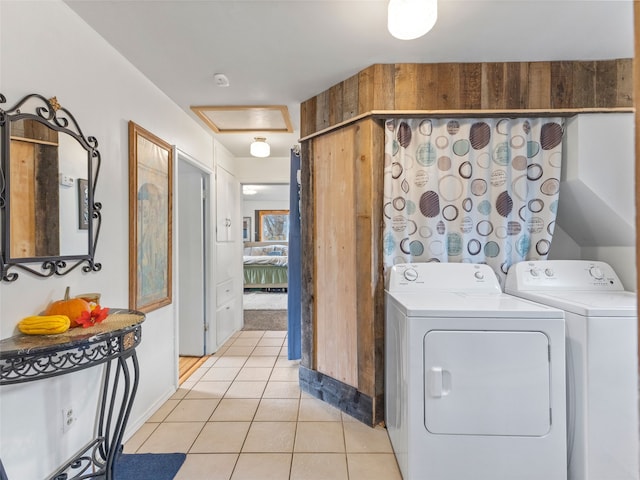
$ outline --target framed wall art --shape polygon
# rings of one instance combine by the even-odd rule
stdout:
[[[258,219],[258,229],[259,241],[287,241],[289,233],[289,210],[259,210],[256,212]]]
[[[131,121],[129,125],[129,308],[144,312],[148,312],[172,303],[172,193],[173,159],[171,145]]]
[[[242,231],[243,241],[251,241],[251,217],[243,217]]]

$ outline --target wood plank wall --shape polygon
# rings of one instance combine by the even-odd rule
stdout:
[[[384,224],[382,217],[382,211],[384,181],[383,168],[379,168],[380,152],[384,151],[384,128],[383,123],[372,119],[366,119],[355,124],[358,128],[357,144],[359,148],[358,154],[355,158],[355,176],[358,180],[356,203],[356,226],[357,272],[358,284],[357,293],[358,315],[358,355],[359,389],[371,396],[373,408],[372,423],[376,423],[384,418],[384,283],[381,242]]]
[[[373,65],[301,104],[301,137],[305,137],[360,115],[377,110],[524,110],[528,109],[561,110],[604,108],[628,108],[633,106],[632,59],[617,59],[602,61],[575,61],[484,63],[396,64],[379,64]]]
[[[316,370],[351,386],[358,387],[357,335],[356,322],[357,314],[356,251],[356,226],[353,220],[356,207],[356,192],[355,169],[353,164],[356,129],[352,126],[331,133],[319,139],[314,146],[314,161],[322,164],[323,168],[317,169],[314,176],[314,191],[318,193],[314,201],[315,234],[316,238],[314,251],[315,269],[315,284],[317,291],[322,292],[322,301],[316,304],[316,316],[324,321],[316,323],[315,338],[317,347]]]
[[[302,283],[302,361],[301,387],[371,426],[384,420],[384,291],[380,243],[383,225],[382,218],[383,170],[377,166],[384,143],[384,127],[380,121],[368,117],[302,144],[302,191],[309,193],[302,196],[303,227],[302,231],[303,245],[315,254],[303,260]]]
[[[312,255],[306,255],[302,256],[301,275],[301,365],[314,370],[316,353],[314,333],[315,329],[315,316],[314,312],[315,304],[315,262]],[[300,201],[301,215],[304,215],[304,222],[301,222],[301,244],[304,252],[309,252],[305,248],[315,249],[315,217],[314,213],[315,191],[313,187],[314,183],[314,174],[310,160],[305,160],[314,158],[313,141],[301,142],[301,170],[300,191],[306,193],[301,195]]]

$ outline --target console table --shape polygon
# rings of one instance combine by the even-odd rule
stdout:
[[[119,453],[122,438],[138,386],[139,368],[135,349],[141,341],[141,325],[146,317],[142,312],[124,309],[110,309],[110,313],[103,322],[88,328],[73,328],[62,334],[41,336],[20,334],[0,341],[0,386],[29,382],[66,374],[105,364],[102,390],[99,400],[96,437],[88,443],[67,462],[46,479],[51,480],[74,480],[89,479],[112,480],[114,460]],[[5,480],[6,475],[0,461],[0,479]]]

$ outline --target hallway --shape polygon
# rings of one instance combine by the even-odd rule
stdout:
[[[380,427],[373,429],[366,426],[326,404],[300,391],[298,384],[298,361],[287,361],[286,331],[254,331],[238,331],[214,356],[210,357],[140,429],[125,445],[125,453],[147,453],[186,452],[188,457],[174,480],[401,480],[386,430]]]

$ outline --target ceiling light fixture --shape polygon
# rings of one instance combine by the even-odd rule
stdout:
[[[266,137],[255,137],[253,142],[251,143],[250,148],[250,152],[252,156],[262,158],[270,156],[270,146],[266,141]]]
[[[253,188],[250,186],[247,185],[243,186],[243,195],[253,195],[257,194],[257,191]]]
[[[436,22],[437,18],[437,0],[390,0],[388,6],[388,29],[393,37],[403,40],[410,40],[415,39],[424,35],[432,29]]]

